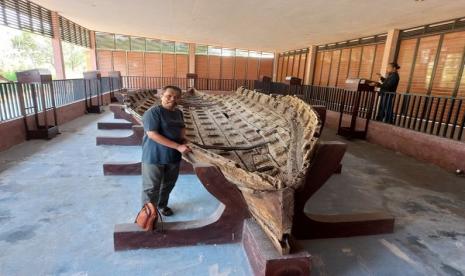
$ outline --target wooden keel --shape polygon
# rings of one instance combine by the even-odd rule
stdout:
[[[277,191],[255,192],[250,193],[242,191],[244,197],[251,213],[263,230],[268,236],[270,240],[279,254],[284,255],[290,253],[291,249],[289,242],[291,232],[292,224],[293,194],[294,191],[290,188],[285,188]]]
[[[144,231],[137,225],[133,223],[116,225],[114,233],[114,247],[116,251],[143,248],[159,248],[203,244],[215,244],[232,243],[241,241],[243,222],[249,215],[245,202],[240,192],[234,184],[230,183],[216,167],[208,164],[200,164],[194,164],[194,171],[206,189],[221,202],[218,208],[210,217],[194,221],[178,222],[171,222],[163,223],[163,232],[148,232]],[[162,228],[160,224],[156,228],[158,229]]]
[[[125,108],[125,106],[120,104],[110,104],[109,106],[110,112],[111,110],[114,114],[114,118],[117,119],[123,119],[136,125],[140,125],[140,121],[139,123],[131,114],[126,113]]]
[[[132,123],[128,122],[98,122],[97,127],[98,129],[105,130],[126,129],[131,129],[133,125]]]
[[[279,253],[270,241],[268,237],[259,225],[252,219],[246,219],[244,223],[242,238],[243,247],[255,276],[300,275],[310,275],[311,267],[311,256],[306,250],[298,250],[287,255],[283,255]]]
[[[296,190],[292,233],[297,239],[330,238],[388,233],[392,233],[394,225],[394,216],[381,212],[373,213],[342,215],[328,215],[308,214],[304,212],[304,207],[309,198],[327,181],[340,165],[343,156],[346,150],[346,144],[339,142],[324,142],[319,144],[313,162],[314,162],[306,177],[305,184],[300,189]]]
[[[107,163],[103,164],[103,171],[104,175],[108,176],[109,175],[141,175],[141,162],[137,162],[135,163]]]
[[[96,137],[96,145],[113,145],[132,146],[141,145],[144,132],[143,126],[137,125],[133,125],[132,128],[133,133],[129,136],[125,137]]]

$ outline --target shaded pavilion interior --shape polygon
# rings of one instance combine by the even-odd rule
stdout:
[[[254,270],[241,243],[188,246],[171,248],[115,251],[113,245],[114,224],[132,221],[140,206],[141,176],[110,176],[102,174],[102,164],[110,162],[139,162],[141,146],[96,146],[96,136],[125,137],[133,133],[131,129],[108,130],[96,128],[99,122],[129,123],[121,119],[115,119],[108,108],[119,91],[155,90],[167,85],[176,85],[185,90],[194,86],[197,90],[213,94],[228,93],[242,87],[273,95],[295,95],[312,106],[323,106],[326,110],[325,124],[320,140],[344,142],[349,147],[343,159],[341,173],[335,173],[305,206],[305,211],[323,214],[386,211],[395,217],[394,233],[343,238],[300,240],[296,242],[311,255],[311,275],[465,275],[465,177],[465,30],[464,3],[457,1],[367,1],[319,1],[218,1],[167,2],[163,1],[22,1],[6,0],[0,3],[0,25],[37,34],[51,40],[54,70],[53,77],[46,85],[43,104],[34,102],[34,89],[3,78],[0,83],[0,267],[0,275],[105,275],[254,275]],[[200,219],[209,216],[221,203],[205,189],[196,175],[181,175],[172,195],[171,205],[176,214],[167,221]],[[390,125],[377,119],[382,99],[381,93],[355,89],[347,79],[377,80],[376,72],[385,74],[388,63],[395,61],[400,65],[398,93],[393,93],[393,121]],[[69,43],[86,48],[87,71],[100,71],[99,86],[87,86],[84,78],[68,78],[62,44]],[[35,106],[40,117],[44,114],[43,106],[50,108],[46,116],[59,128],[60,134],[50,140],[32,139],[26,126],[34,125]],[[338,134],[342,124],[365,131],[362,139],[346,139]],[[86,102],[89,89],[91,97],[100,98],[98,115],[90,112]]]

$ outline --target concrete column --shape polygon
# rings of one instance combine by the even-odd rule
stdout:
[[[194,43],[189,43],[189,73],[196,73],[195,66],[195,52],[196,44]]]
[[[52,45],[54,60],[54,65],[56,73],[56,78],[59,79],[66,79],[62,47],[59,23],[59,16],[57,12],[52,12],[52,28],[53,32]]]
[[[383,56],[381,68],[381,74],[385,74],[386,72],[387,66],[389,63],[394,61],[395,56],[398,44],[400,31],[397,29],[392,29],[388,31],[388,32],[384,51]]]
[[[277,74],[279,58],[279,53],[275,52],[274,53],[273,69],[272,76],[272,81],[275,82],[276,82],[277,78]]]
[[[97,55],[96,50],[97,52],[96,45],[96,38],[95,33],[94,31],[90,31],[90,50],[89,57],[90,59],[89,70],[97,70]]]
[[[309,47],[309,51],[307,56],[306,65],[306,73],[304,77],[303,84],[307,84],[309,85],[313,83],[314,68],[315,66],[316,58],[317,46],[313,46],[315,45]]]

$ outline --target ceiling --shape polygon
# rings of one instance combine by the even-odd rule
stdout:
[[[147,0],[34,0],[32,1],[54,11],[83,26],[92,30],[179,41],[264,51],[279,51],[303,48],[308,46],[334,42],[382,33],[393,28],[406,28],[465,16],[465,0],[426,0],[422,1],[408,0],[298,0],[291,1],[277,0]]]

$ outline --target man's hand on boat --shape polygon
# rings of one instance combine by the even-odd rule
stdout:
[[[192,151],[190,147],[184,143],[188,141],[184,138],[181,140],[183,140],[181,144],[178,143],[169,139],[155,131],[148,131],[147,130],[146,135],[155,142],[170,148],[175,149],[182,153],[187,153]]]
[[[183,154],[187,153],[192,152],[192,150],[188,145],[184,144],[179,144],[181,145],[178,145],[176,149],[181,153]]]

